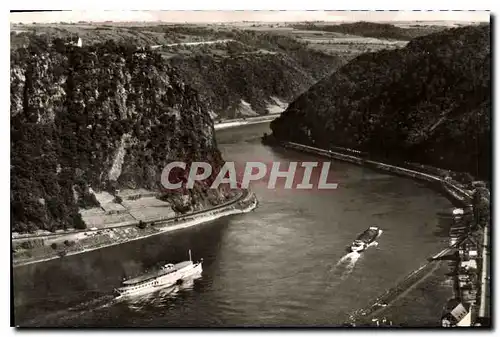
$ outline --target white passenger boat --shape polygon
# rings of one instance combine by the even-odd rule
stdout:
[[[122,287],[115,289],[117,297],[134,296],[144,294],[177,284],[182,283],[184,279],[194,275],[202,273],[202,258],[199,262],[193,263],[191,256],[191,251],[189,251],[189,261],[185,261],[175,264],[167,264],[163,266],[158,270],[130,279],[123,281]]]
[[[350,247],[350,251],[355,252],[361,252],[367,249],[369,245],[373,243],[382,233],[383,232],[379,227],[375,226],[371,226],[357,237],[357,238],[352,244]]]

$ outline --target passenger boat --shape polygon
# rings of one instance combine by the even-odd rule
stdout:
[[[197,274],[201,274],[202,270],[202,266],[203,258],[199,262],[193,263],[191,256],[191,252],[189,249],[189,261],[185,261],[175,264],[166,264],[158,270],[144,274],[134,278],[123,281],[122,287],[115,289],[118,298],[119,297],[132,296],[144,294],[177,284],[182,283],[184,279]]]
[[[357,239],[351,244],[350,249],[351,252],[362,252],[381,235],[383,231],[378,227],[376,226],[371,226],[357,237]]]

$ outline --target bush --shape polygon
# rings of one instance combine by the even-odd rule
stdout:
[[[147,223],[146,223],[141,220],[137,226],[138,228],[143,229],[147,227]]]
[[[33,248],[33,246],[31,242],[29,241],[25,241],[23,242],[18,246],[21,248],[26,250],[29,249]]]
[[[188,213],[191,209],[190,205],[183,205],[178,203],[171,206],[171,207],[174,212],[178,214],[184,214]]]
[[[58,255],[61,257],[63,257],[67,255],[67,252],[63,250],[63,251],[58,252]]]
[[[74,245],[75,243],[74,241],[70,240],[65,240],[64,243],[66,246],[70,247]]]
[[[86,229],[87,227],[81,216],[82,215],[78,213],[73,216],[73,224],[76,229]]]
[[[476,188],[473,195],[472,201],[475,223],[483,228],[490,223],[490,204],[484,199],[488,199],[488,190],[484,188]]]
[[[51,246],[52,249],[56,250],[58,246],[57,247],[57,243],[52,243]]]
[[[121,204],[123,201],[123,199],[119,196],[115,196],[114,201],[116,203],[117,203]]]

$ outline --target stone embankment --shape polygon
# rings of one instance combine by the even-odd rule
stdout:
[[[146,238],[151,236],[186,228],[212,221],[225,216],[249,212],[257,207],[258,202],[254,193],[249,190],[243,190],[235,199],[207,210],[199,211],[168,219],[159,219],[155,221],[143,222],[143,229],[138,224],[107,228],[95,231],[88,230],[64,235],[54,234],[53,238],[47,237],[41,238],[35,237],[28,241],[27,238],[13,239],[13,248],[17,245],[16,241],[27,242],[26,247],[13,253],[13,263],[14,267],[46,261],[87,252],[132,241]]]
[[[291,142],[281,142],[281,145],[286,148],[291,148],[297,150],[351,163],[389,172],[397,175],[404,176],[430,183],[435,187],[441,187],[452,200],[459,203],[463,206],[467,206],[470,202],[471,195],[472,191],[467,190],[463,185],[455,181],[446,179],[429,172],[424,172],[413,169],[388,164],[372,160],[366,159],[360,156],[361,152],[350,149],[342,149],[344,153],[321,149]],[[416,164],[407,163],[407,165],[415,167]],[[422,165],[421,169],[430,170]]]

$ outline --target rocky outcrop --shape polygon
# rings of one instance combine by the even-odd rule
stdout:
[[[411,161],[457,171],[468,172],[475,176],[488,179],[491,165],[490,28],[484,25],[451,29],[414,39],[404,49],[363,54],[313,86],[291,104],[281,117],[272,123],[273,136],[277,138],[325,148],[340,146],[364,151],[385,161]]]
[[[158,54],[110,42],[82,48],[73,47],[56,40],[52,46],[39,42],[11,52],[11,204],[13,229],[20,232],[42,229],[52,230],[60,228],[84,226],[78,213],[78,208],[96,205],[96,199],[90,191],[108,190],[112,192],[119,188],[143,188],[160,191],[161,171],[169,161],[209,161],[216,171],[223,163],[214,138],[213,123],[208,112],[200,102],[197,93],[183,82],[178,75]],[[226,190],[211,190],[206,186],[212,181],[208,180],[191,191],[162,191],[163,198],[184,209],[194,209],[224,201],[230,192]],[[184,179],[182,171],[177,178]]]

